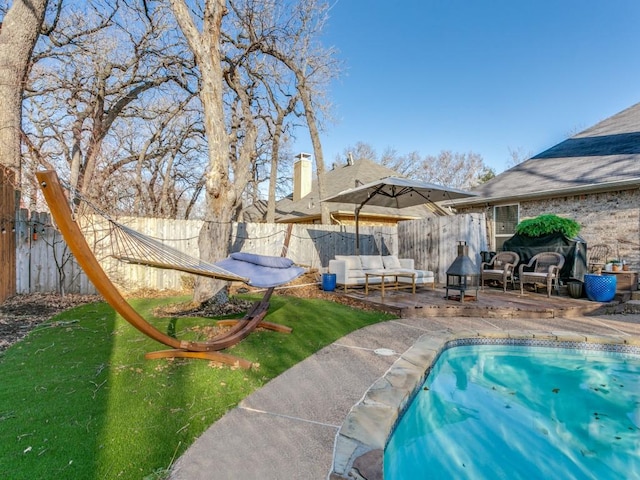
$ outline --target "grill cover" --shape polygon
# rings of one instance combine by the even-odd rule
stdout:
[[[583,280],[584,274],[588,273],[587,264],[587,244],[582,238],[578,237],[571,239],[559,233],[536,237],[532,237],[516,234],[503,243],[503,251],[512,251],[516,253],[520,256],[520,264],[527,264],[532,257],[538,253],[545,252],[556,252],[562,254],[565,258],[565,263],[560,273],[560,278],[564,281],[571,279]]]

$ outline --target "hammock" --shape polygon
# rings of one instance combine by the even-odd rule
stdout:
[[[108,277],[93,254],[73,216],[57,174],[53,171],[42,171],[35,173],[53,217],[70,250],[93,284],[111,306],[126,320],[145,335],[172,348],[168,350],[146,353],[145,358],[202,358],[246,368],[253,366],[251,362],[219,351],[238,343],[258,327],[289,333],[290,328],[264,321],[274,287],[289,282],[302,274],[305,269],[295,266],[289,259],[282,257],[263,256],[245,253],[235,253],[223,261],[213,264],[196,259],[162,243],[109,219],[110,224],[123,253],[118,257],[125,261],[157,267],[174,269],[218,279],[243,282],[253,286],[268,287],[262,299],[255,303],[242,320],[218,321],[218,325],[230,326],[229,330],[207,341],[183,341],[162,332],[148,322],[129,305]],[[291,229],[290,227],[284,245],[288,245]]]
[[[129,263],[182,271],[202,276],[232,281],[239,281],[254,287],[266,288],[279,286],[290,282],[305,272],[304,268],[295,266],[292,260],[282,257],[260,255],[243,252],[232,253],[229,258],[216,263],[209,263],[186,254],[155,239],[142,234],[108,218],[116,247],[113,257]]]

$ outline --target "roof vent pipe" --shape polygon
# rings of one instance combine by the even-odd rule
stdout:
[[[349,152],[347,156],[347,164],[348,166],[352,166],[354,163],[353,156],[352,152]]]

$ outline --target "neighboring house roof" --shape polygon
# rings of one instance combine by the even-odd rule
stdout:
[[[448,203],[456,206],[515,201],[564,195],[572,195],[640,187],[640,102],[627,109],[587,129],[502,173],[486,183],[472,189],[479,196]]]
[[[267,205],[268,205],[266,200],[259,200],[245,208],[242,212],[242,221],[249,222],[256,222],[254,223],[264,222],[267,212]]]
[[[350,188],[389,176],[399,176],[397,172],[372,161],[366,160],[356,160],[352,164],[338,165],[325,173],[325,198],[336,194]],[[317,177],[314,176],[310,193],[297,201],[293,201],[292,195],[282,199],[276,203],[276,222],[299,222],[311,217],[312,218],[320,217],[321,213],[320,199],[318,194]],[[369,214],[397,218],[423,218],[433,215],[433,209],[425,205],[400,209],[369,206],[363,208],[361,215]],[[334,215],[340,212],[353,214],[355,208],[355,204],[329,203],[329,211]]]

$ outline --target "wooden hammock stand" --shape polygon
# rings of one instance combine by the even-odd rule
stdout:
[[[148,359],[169,358],[193,358],[210,360],[247,369],[253,366],[250,361],[224,353],[220,351],[236,344],[245,338],[258,327],[264,328],[284,333],[291,333],[291,328],[262,320],[267,312],[274,287],[268,288],[261,300],[256,302],[243,318],[239,320],[217,321],[218,325],[231,327],[230,329],[207,341],[183,341],[163,333],[148,322],[125,300],[106,274],[95,257],[74,219],[62,186],[55,171],[48,170],[35,173],[54,220],[74,256],[93,284],[109,304],[127,321],[142,333],[172,349],[148,353],[144,356]],[[291,233],[290,227],[285,238],[283,256],[288,245]],[[214,278],[231,279],[215,274],[204,274]],[[190,272],[200,274],[201,272]]]

